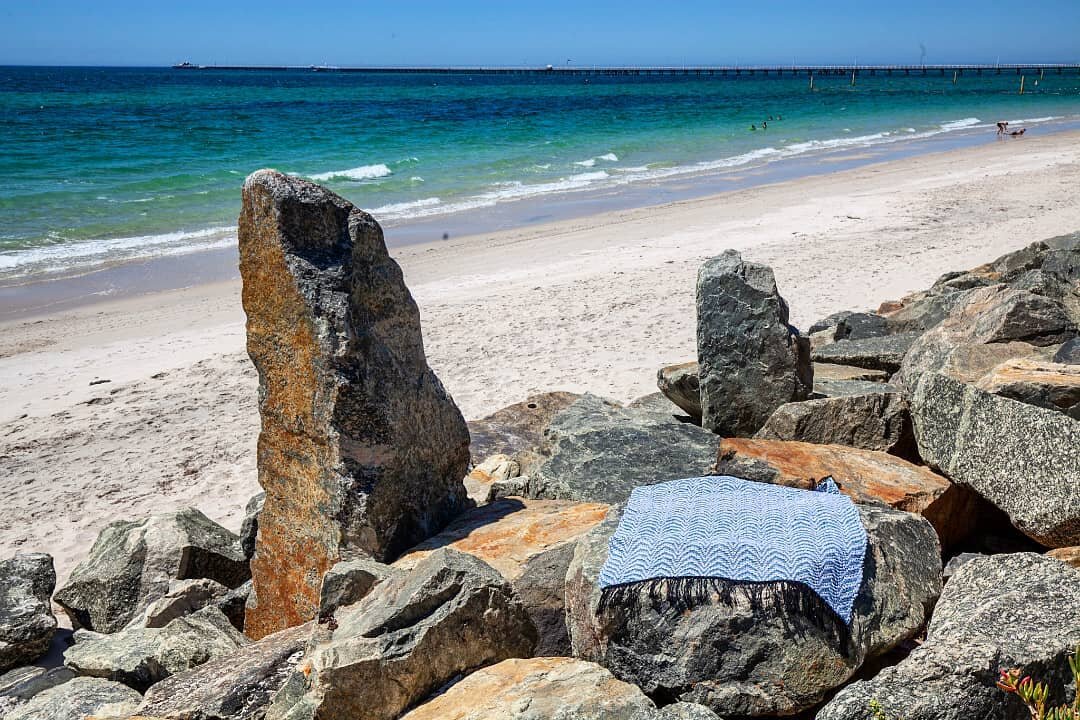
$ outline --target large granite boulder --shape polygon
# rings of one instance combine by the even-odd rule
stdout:
[[[37,666],[23,666],[9,671],[0,675],[0,717],[6,718],[8,714],[40,693],[64,683],[75,677],[75,673],[67,667],[46,668]]]
[[[1015,290],[1005,285],[993,285],[971,291],[942,322],[919,338],[904,358],[897,378],[902,384],[914,387],[919,375],[929,372],[942,372],[962,381],[973,382],[1005,360],[1033,355],[1038,347],[1060,343],[1075,335],[1076,327],[1068,317],[1060,303],[1033,293]]]
[[[724,716],[746,717],[794,714],[814,706],[831,690],[846,682],[866,660],[877,657],[915,636],[926,621],[941,588],[940,549],[933,529],[926,520],[914,514],[877,506],[860,505],[858,511],[870,537],[862,583],[849,629],[828,618],[814,619],[771,603],[760,606],[716,603],[687,609],[675,608],[643,591],[635,603],[600,606],[599,573],[608,553],[608,542],[618,523],[615,511],[595,530],[581,540],[567,575],[567,614],[575,656],[601,664],[620,679],[640,686],[649,696],[699,703]]]
[[[911,456],[914,444],[910,417],[905,400],[899,392],[874,392],[839,396],[786,404],[778,408],[754,437],[775,440],[789,440],[822,444],[834,444]]]
[[[730,475],[750,480],[810,490],[826,477],[832,477],[842,492],[857,503],[881,503],[896,509],[920,514],[932,524],[944,548],[952,547],[969,535],[976,527],[984,504],[973,492],[929,470],[888,454],[843,446],[757,439],[723,439],[720,444],[714,472],[720,475]]]
[[[910,295],[898,301],[886,302],[878,309],[878,313],[884,315],[891,334],[908,334],[917,336],[931,329],[947,317],[954,308],[965,301],[971,290],[960,291],[953,288],[939,288],[938,290],[921,292]]]
[[[536,642],[536,630],[505,579],[497,571],[475,557],[444,547],[420,561],[411,572],[398,574],[380,584],[360,602],[342,609],[315,634],[308,657],[286,684],[267,713],[267,720],[308,720],[328,718],[364,718],[368,720],[393,720],[454,678],[507,658],[531,656]]]
[[[95,677],[77,677],[72,680],[38,693],[26,703],[5,715],[4,720],[80,720],[89,716],[108,717],[125,717],[132,714],[141,700],[139,693],[123,684]]]
[[[48,651],[57,623],[52,611],[50,599],[56,580],[52,557],[45,553],[21,554],[0,562],[0,675],[13,668],[33,662]]]
[[[554,417],[545,433],[544,460],[531,474],[520,481],[520,491],[532,498],[566,499],[590,502],[617,503],[625,501],[634,487],[685,477],[700,476],[713,462],[717,444],[716,436],[701,427],[687,423],[679,423],[654,412],[625,408],[591,395],[586,395]]]
[[[697,282],[697,339],[702,426],[723,436],[743,436],[755,433],[781,404],[808,398],[813,386],[813,373],[809,357],[809,341],[788,324],[788,306],[777,290],[774,274],[770,267],[746,261],[733,249],[705,262],[699,270]]]
[[[1062,412],[1072,418],[1080,420],[1080,365],[1072,365],[1028,359],[1008,361],[996,367],[975,384],[988,392],[1032,405]]]
[[[302,659],[313,628],[308,624],[281,631],[210,661],[194,669],[175,674],[152,686],[146,693],[138,709],[138,715],[163,720],[261,720],[266,708]]]
[[[469,434],[460,411],[426,362],[418,310],[396,262],[388,255],[379,223],[344,199],[312,183],[264,169],[249,176],[244,185],[239,240],[243,306],[247,314],[247,348],[260,377],[261,432],[258,443],[259,482],[266,492],[252,565],[253,587],[245,628],[254,639],[312,619],[317,614],[321,577],[341,558],[363,553],[384,561],[437,532],[469,505],[462,482],[469,464]]]
[[[1020,703],[994,686],[1000,669],[1019,667],[1051,685],[1051,704],[1066,702],[1064,687],[1072,684],[1066,658],[1080,645],[1080,572],[1050,558],[1026,553],[976,558],[959,568],[948,582],[934,611],[925,641],[897,666],[884,668],[874,679],[847,686],[817,714],[818,720],[865,720],[872,700],[876,700],[887,717],[908,720],[1019,720],[1030,717]]]
[[[593,663],[562,657],[540,657],[531,659],[510,659],[472,673],[441,694],[403,716],[403,720],[661,720],[652,701],[634,685],[617,680],[605,669]]]
[[[247,639],[235,629],[224,614],[215,607],[207,607],[192,614],[178,618],[161,628],[130,627],[114,634],[100,634],[85,630],[75,631],[75,643],[64,652],[64,663],[81,675],[103,678],[123,683],[141,692],[166,677],[198,666],[215,658],[229,654],[248,643]]]
[[[855,340],[843,339],[817,348],[813,351],[812,358],[815,364],[837,364],[893,373],[899,369],[905,357],[918,338],[919,333],[901,333],[892,335],[869,337]]]
[[[694,361],[662,367],[657,374],[657,385],[661,393],[693,419],[700,423],[702,416],[699,383],[699,363]]]
[[[609,509],[609,505],[557,500],[522,500],[514,498],[500,500],[465,514],[439,535],[423,543],[394,563],[394,567],[405,569],[413,567],[438,548],[446,547],[475,556],[495,568],[511,585],[537,630],[538,638],[535,654],[539,656],[569,655],[570,643],[565,621],[564,585],[566,572],[579,539],[603,520]]]
[[[1080,544],[1080,481],[1080,422],[1059,413],[991,394],[938,373],[922,374],[910,400],[919,453],[926,463],[956,482],[965,484],[1007,514],[1016,528],[1044,546],[1059,547]]]
[[[73,570],[66,585],[56,592],[54,599],[66,611],[74,627],[105,633],[116,632],[143,613],[150,603],[168,594],[171,581],[181,579],[210,578],[232,589],[242,584],[250,577],[248,565],[235,535],[191,507],[136,521],[116,521],[106,526],[99,535],[86,558]]]
[[[533,395],[521,402],[510,405],[478,420],[469,421],[468,426],[471,437],[470,447],[474,464],[479,464],[493,455],[505,455],[516,459],[526,471],[530,467],[537,448],[541,445],[544,431],[553,418],[560,412],[580,398],[578,394],[558,391]]]

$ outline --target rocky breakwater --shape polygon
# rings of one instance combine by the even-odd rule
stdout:
[[[254,639],[313,618],[318,610],[321,577],[340,559],[361,554],[387,560],[437,532],[469,504],[462,481],[469,464],[469,435],[462,415],[426,362],[417,307],[404,282],[400,268],[388,255],[379,223],[344,199],[307,181],[264,169],[245,181],[239,229],[240,260],[249,354],[259,373],[262,427],[258,444],[259,481],[266,493],[251,565],[254,591],[247,610],[246,631]]]

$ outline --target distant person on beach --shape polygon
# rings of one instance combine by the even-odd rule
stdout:
[[[1006,121],[997,121],[997,135],[1000,136],[1004,135],[1007,131],[1008,125],[1009,123]]]
[[[1013,137],[1017,137],[1021,136],[1026,132],[1026,128],[1023,128],[1017,131],[1012,131],[1008,133],[1009,135]]]
[[[752,131],[756,131],[756,129],[757,129],[755,124],[751,124],[750,129]]]
[[[767,129],[767,121],[763,121],[762,126],[763,129]]]

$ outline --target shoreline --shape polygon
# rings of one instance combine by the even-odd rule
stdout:
[[[561,222],[576,221],[615,212],[649,209],[689,200],[715,200],[719,195],[921,156],[1001,144],[980,126],[977,131],[965,128],[960,131],[875,145],[822,149],[802,155],[618,186],[562,192],[426,217],[381,222],[391,251],[410,246],[445,243],[447,238],[462,239],[502,232],[516,232]],[[0,278],[0,322],[51,314],[57,311],[120,298],[238,279],[234,230],[232,246],[191,250],[155,256],[120,259],[82,268],[35,275]],[[1026,137],[1017,142],[1026,142],[1066,134],[1080,135],[1080,121],[1056,121],[1039,126],[1045,135]]]
[[[837,310],[867,308],[929,285],[945,271],[967,269],[1038,240],[1080,229],[1080,133],[1072,132],[917,156],[699,198],[391,249],[420,308],[428,360],[468,419],[481,417],[538,391],[587,391],[623,402],[654,391],[656,369],[695,356],[694,282],[700,262],[730,247],[772,267],[798,327]],[[105,523],[193,505],[235,532],[248,497],[256,492],[257,380],[247,356],[238,281],[224,280],[0,322],[0,476],[11,523],[0,531],[0,552],[50,550],[62,582]]]

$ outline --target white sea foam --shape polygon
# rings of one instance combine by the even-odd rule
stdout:
[[[1031,124],[1054,121],[1057,120],[1064,119],[1064,116],[1047,116],[1045,117],[1022,119],[1008,120],[1008,124]]]
[[[50,240],[53,244],[30,248],[0,252],[0,276],[10,278],[39,272],[56,272],[76,267],[91,267],[109,262],[140,257],[152,257],[182,254],[193,251],[233,245],[236,241],[236,227],[214,227],[195,231],[179,231],[154,235],[73,241],[67,241],[59,236],[51,236]]]
[[[392,174],[391,168],[384,164],[376,164],[372,165],[367,165],[345,170],[334,171],[323,173],[308,175],[310,179],[318,181],[344,180],[357,181],[386,177]]]
[[[615,153],[608,153],[597,156],[581,161],[577,161],[572,164],[587,168],[591,168],[595,166],[598,161],[613,162],[618,162],[619,158]]]
[[[947,131],[952,130],[957,130],[972,127],[978,125],[982,122],[979,118],[973,117],[947,122],[940,124],[940,128]]]
[[[375,208],[370,211],[373,215],[388,217],[409,217],[413,216],[413,211],[423,208],[428,208],[440,205],[441,201],[439,197],[430,197],[415,201],[396,203],[392,203]]]

